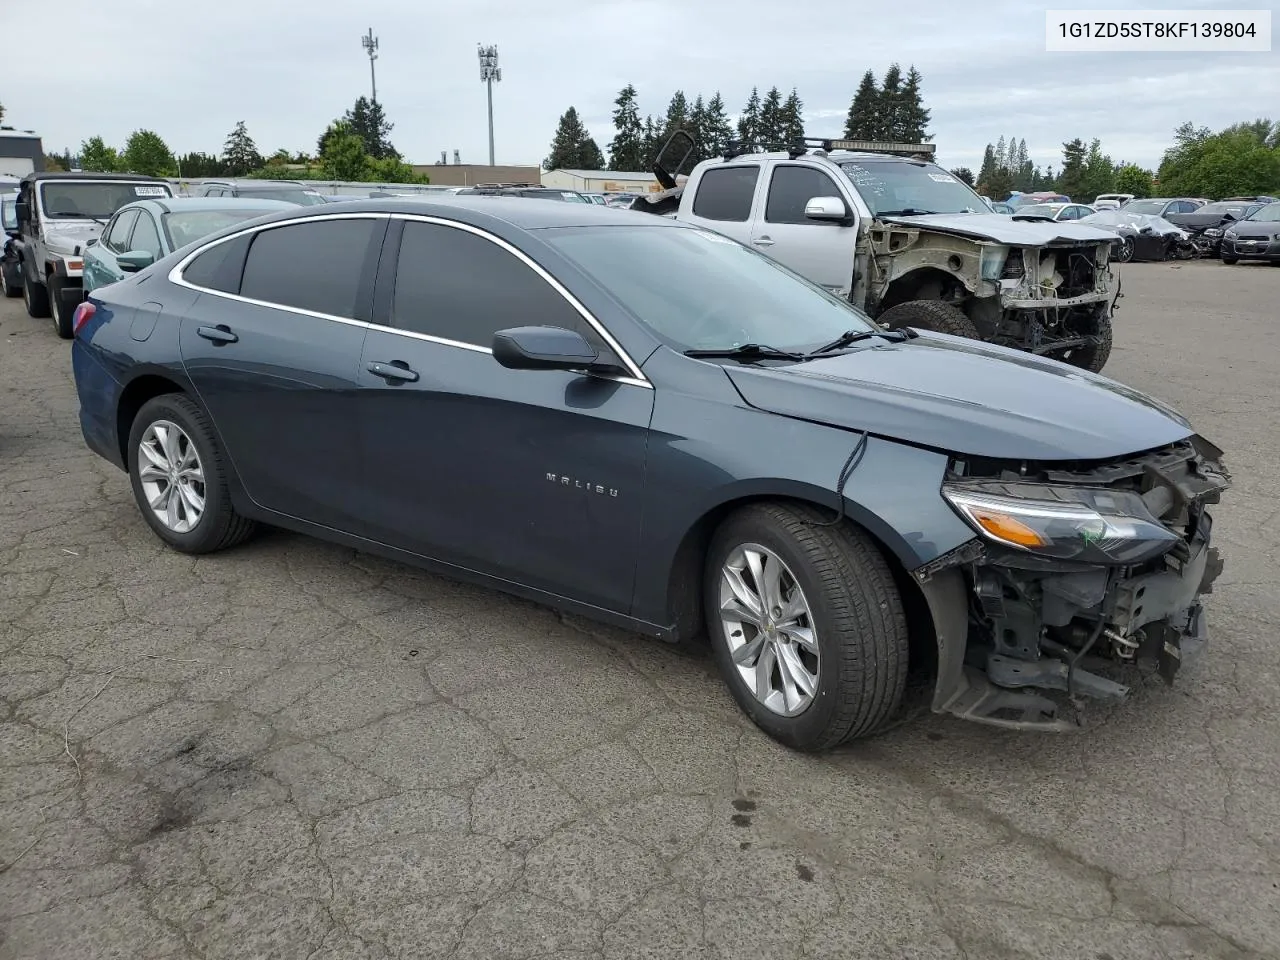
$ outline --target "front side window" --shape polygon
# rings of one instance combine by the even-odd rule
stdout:
[[[253,238],[245,264],[240,289],[241,296],[274,304],[355,320],[363,284],[369,247],[377,221],[373,219],[344,219],[340,220],[320,220],[261,230]]]
[[[805,216],[806,205],[812,198],[834,196],[844,198],[831,177],[819,169],[802,165],[784,165],[774,168],[770,184],[765,216],[766,222],[783,224],[838,225],[837,221],[814,220]]]
[[[139,215],[137,209],[125,211],[117,216],[107,232],[104,245],[116,252],[126,252],[129,235]]]
[[[851,330],[868,331],[878,329],[867,316],[845,301],[764,256],[707,229],[647,226],[561,228],[542,231],[550,244],[604,288],[637,319],[677,349],[730,349],[749,342],[787,350],[820,346]]]
[[[404,227],[398,260],[391,318],[393,327],[452,341],[490,348],[496,331],[517,326],[557,326],[580,331],[600,349],[578,311],[534,270],[494,242],[462,229],[408,220]]]
[[[704,171],[699,181],[692,209],[694,216],[710,220],[732,222],[745,222],[749,217],[759,173],[759,166],[714,167]]]
[[[129,249],[150,252],[154,258],[159,259],[162,255],[161,243],[153,217],[148,213],[144,211],[139,213],[137,223],[129,243]]]

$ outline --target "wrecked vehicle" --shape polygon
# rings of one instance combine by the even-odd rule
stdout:
[[[1262,202],[1246,200],[1226,200],[1206,204],[1189,213],[1172,213],[1167,215],[1167,220],[1190,234],[1192,240],[1201,256],[1218,256],[1223,235],[1226,229],[1237,222],[1246,219],[1266,205]]]
[[[1097,372],[1104,367],[1112,347],[1112,310],[1119,293],[1119,279],[1110,264],[1114,233],[1078,223],[1019,222],[991,211],[976,192],[928,159],[933,145],[804,139],[782,152],[759,152],[751,145],[731,143],[723,156],[697,163],[684,186],[674,176],[696,147],[685,131],[676,131],[660,151],[653,169],[664,191],[637,198],[631,209],[666,215],[725,235],[754,248],[855,304],[889,329],[916,327],[989,342],[1060,360]]]
[[[1113,231],[1121,239],[1114,253],[1114,260],[1121,263],[1133,261],[1163,261],[1176,258],[1188,259],[1198,255],[1190,233],[1162,217],[1132,213],[1123,208],[1119,210],[1102,210],[1082,218],[1078,222]]]

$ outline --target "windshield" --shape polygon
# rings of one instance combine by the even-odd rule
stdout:
[[[905,215],[991,212],[977,194],[961,181],[936,165],[897,159],[860,159],[839,163],[841,168],[869,207],[873,215]]]
[[[77,218],[106,220],[125,204],[145,197],[171,197],[172,193],[167,183],[155,183],[151,184],[107,181],[95,182],[63,182],[53,181],[39,184],[41,204],[44,216],[51,219],[68,219]]]
[[[240,197],[248,199],[266,199],[283,201],[299,205],[313,205],[327,202],[319,193],[297,189],[255,189],[247,190],[241,187],[238,192]]]
[[[247,210],[243,209],[234,210],[218,210],[175,212],[162,215],[162,224],[171,249],[177,249],[234,224],[278,211],[274,209]]]
[[[1125,205],[1124,209],[1127,213],[1154,216],[1160,216],[1168,201],[1162,200],[1140,200],[1132,201]]]
[[[677,349],[731,349],[750,342],[784,350],[818,347],[849,331],[875,331],[880,329],[849,303],[802,278],[773,261],[719,235],[694,228],[633,227],[612,226],[549,229],[543,234],[554,248],[589,275],[644,324]]]
[[[1204,205],[1195,212],[1203,214],[1208,214],[1222,216],[1228,213],[1237,218],[1242,218],[1245,214],[1248,208],[1247,204],[1239,203],[1217,202]]]
[[[1271,203],[1258,210],[1251,216],[1248,219],[1252,221],[1271,222],[1280,222],[1280,203]]]

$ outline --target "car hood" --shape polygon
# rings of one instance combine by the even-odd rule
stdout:
[[[827,358],[779,367],[726,366],[725,372],[747,404],[764,411],[858,431],[958,454],[1004,459],[1053,461],[1105,459],[1161,447],[1194,434],[1192,427],[1179,413],[1149,396],[1097,374],[1018,351],[940,334],[922,333],[918,338],[898,343],[884,342]]]
[[[1269,237],[1280,236],[1280,222],[1242,220],[1229,225],[1228,229],[1233,230],[1239,237]]]
[[[893,216],[877,217],[881,221],[906,225],[1005,244],[1023,246],[1039,246],[1068,243],[1096,243],[1114,240],[1114,234],[1109,231],[1067,222],[1035,221],[1020,221],[1003,214],[935,214],[915,216]]]
[[[1220,214],[1212,213],[1208,214],[1200,213],[1188,213],[1184,214],[1169,214],[1164,219],[1179,226],[1200,229],[1219,225],[1225,223],[1239,222],[1235,219],[1229,219]]]
[[[45,221],[44,230],[47,241],[57,250],[71,252],[78,245],[82,248],[90,240],[100,236],[104,226],[92,220],[76,219],[66,220]]]

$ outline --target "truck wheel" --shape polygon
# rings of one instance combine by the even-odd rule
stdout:
[[[49,294],[47,288],[42,284],[37,282],[33,277],[27,276],[23,288],[24,302],[28,315],[34,318],[45,318],[50,315],[49,304]]]
[[[1102,370],[1109,358],[1113,342],[1113,330],[1111,318],[1107,316],[1100,319],[1098,332],[1099,342],[1070,350],[1061,358],[1064,362],[1096,373]]]
[[[884,311],[877,319],[891,329],[910,327],[972,339],[981,339],[976,327],[960,309],[942,301],[930,300],[914,300],[899,304]]]
[[[47,291],[51,314],[56,332],[61,339],[71,339],[73,335],[72,323],[73,312],[68,311],[62,294],[68,285],[63,280],[55,276],[50,276],[48,280]]]
[[[22,295],[22,283],[20,270],[18,264],[8,263],[0,267],[0,288],[5,298],[15,298]]]
[[[818,752],[876,731],[900,705],[908,668],[908,636],[903,606],[888,564],[867,536],[851,525],[820,526],[831,518],[810,507],[762,502],[729,517],[715,534],[708,553],[704,590],[707,625],[718,667],[741,709],[769,736],[797,750]]]

